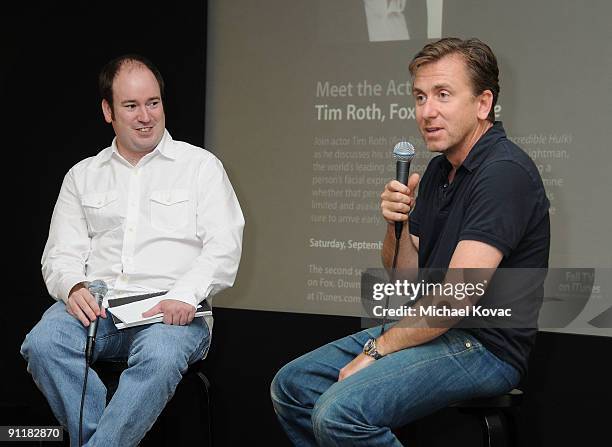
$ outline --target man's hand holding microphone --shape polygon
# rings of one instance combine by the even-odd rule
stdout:
[[[97,301],[84,283],[79,283],[72,288],[69,295],[66,307],[67,312],[79,320],[85,327],[89,327],[91,323],[96,320],[98,316],[102,316],[102,318],[107,318],[105,307],[99,305]]]
[[[381,205],[382,215],[389,224],[395,224],[395,222],[406,222],[410,211],[414,208],[415,200],[415,194],[420,178],[419,173],[414,173],[409,177],[407,185],[401,183],[397,180],[393,180],[387,183],[384,190],[381,195]]]

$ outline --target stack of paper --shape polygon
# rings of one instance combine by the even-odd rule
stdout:
[[[158,292],[149,294],[108,299],[108,308],[112,316],[115,326],[120,329],[159,322],[163,322],[163,314],[160,313],[144,319],[141,315],[159,303],[167,292]],[[208,315],[212,315],[212,310],[207,301],[205,300],[198,305],[195,316],[199,317]]]

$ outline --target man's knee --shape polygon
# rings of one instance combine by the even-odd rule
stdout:
[[[49,308],[43,315],[41,319],[32,329],[27,335],[21,347],[21,354],[27,360],[34,358],[47,357],[51,357],[60,350],[67,347],[71,347],[78,349],[84,348],[84,338],[87,330],[82,326],[80,322],[66,312],[64,303],[58,302]]]
[[[32,329],[26,336],[20,347],[20,352],[23,358],[28,362],[37,358],[41,357],[41,354],[48,350],[49,337],[39,337],[36,332]]]
[[[39,360],[48,358],[52,358],[63,348],[59,340],[60,338],[57,333],[57,326],[45,320],[40,320],[26,336],[21,346],[21,354],[28,362],[32,360]]]
[[[299,405],[299,401],[296,395],[296,387],[300,387],[296,382],[296,377],[300,377],[299,367],[294,362],[290,362],[282,367],[277,373],[273,379],[270,387],[270,391],[273,404],[275,408],[282,403],[297,405]]]
[[[321,445],[327,444],[326,440],[332,439],[336,440],[347,438],[351,438],[355,434],[350,432],[351,427],[363,427],[368,425],[363,414],[358,409],[354,407],[354,399],[347,395],[341,395],[333,391],[323,394],[316,403],[313,409],[312,418],[313,429],[315,436]]]

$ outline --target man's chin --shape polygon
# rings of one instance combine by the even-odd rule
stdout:
[[[426,144],[426,147],[429,152],[438,153],[443,153],[446,151],[446,147],[441,146],[443,145],[435,144]]]
[[[161,139],[161,138],[156,139],[150,138],[152,139],[148,139],[145,141],[139,141],[134,144],[134,149],[136,152],[145,153],[151,152],[160,143]]]

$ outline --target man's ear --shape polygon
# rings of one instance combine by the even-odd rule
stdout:
[[[113,116],[112,109],[110,105],[106,99],[103,99],[101,104],[104,117],[106,122],[110,124],[111,124],[113,120]]]
[[[479,95],[478,100],[478,110],[477,115],[480,120],[486,120],[492,107],[493,101],[493,93],[489,90],[485,90]]]

